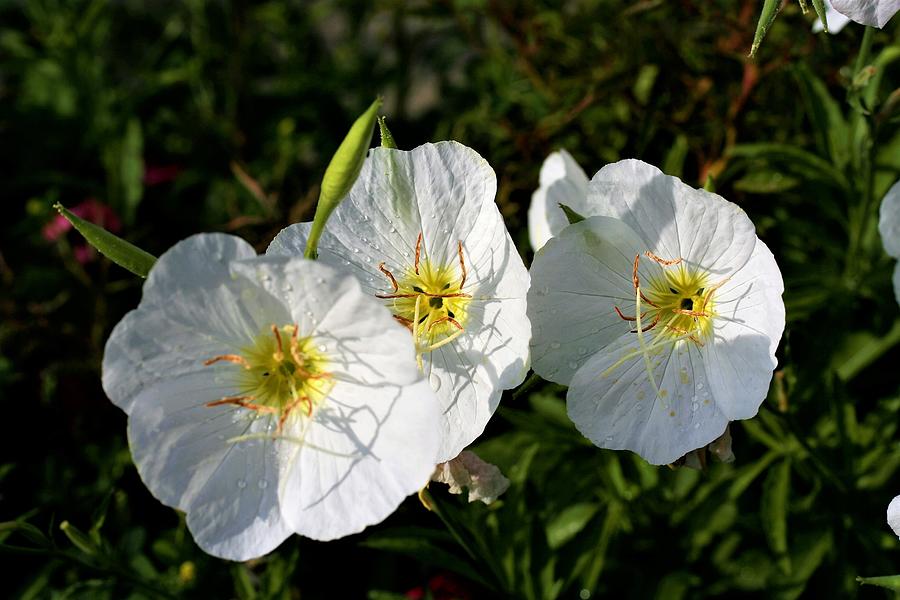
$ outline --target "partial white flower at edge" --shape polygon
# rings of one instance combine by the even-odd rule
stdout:
[[[438,464],[432,476],[433,482],[448,484],[450,494],[461,494],[464,488],[468,489],[468,502],[480,501],[486,504],[491,504],[508,489],[510,482],[501,472],[499,468],[484,461],[471,451],[463,451],[459,456],[447,462]]]
[[[900,260],[900,181],[892,186],[884,198],[880,207],[879,216],[879,230],[886,253],[896,259]],[[893,282],[896,300],[900,304],[900,262],[894,267]]]
[[[785,325],[782,278],[771,252],[755,234],[753,223],[739,207],[714,194],[695,189],[641,161],[626,160],[603,167],[589,183],[586,215],[599,215],[568,227],[535,254],[527,306],[533,327],[532,358],[534,371],[544,378],[568,386],[567,409],[577,428],[599,447],[635,451],[652,464],[668,464],[722,436],[729,421],[754,417],[766,395],[776,362],[774,354]]]
[[[834,8],[829,0],[824,0],[826,11],[825,16],[830,34],[837,34],[852,20]],[[812,28],[812,32],[819,33],[825,30],[821,20],[817,18],[814,22]]]
[[[883,28],[888,22],[900,9],[900,0],[831,0],[833,8],[853,21],[865,25]]]
[[[564,148],[547,156],[540,170],[540,187],[533,193],[528,213],[528,223],[529,237],[532,248],[536,253],[551,237],[559,234],[568,224],[568,219],[559,205],[564,204],[580,214],[587,209],[585,202],[587,195],[588,178],[583,170]]]
[[[441,444],[436,463],[451,460],[480,435],[498,405],[503,391],[521,384],[529,367],[528,343],[531,335],[525,300],[530,278],[495,205],[496,177],[489,164],[473,150],[454,141],[422,145],[410,151],[381,148],[372,149],[355,184],[329,220],[319,245],[319,260],[357,276],[365,294],[378,299],[412,332],[421,368],[436,393],[443,414]],[[267,250],[268,255],[301,256],[311,223],[300,223],[281,231]]]
[[[896,535],[900,538],[900,496],[896,496],[890,503],[887,510],[887,522]]]
[[[249,244],[231,235],[196,235],[175,245],[156,262],[144,286],[141,303],[118,323],[107,342],[103,362],[103,386],[110,399],[127,413],[130,450],[142,480],[159,501],[187,513],[187,524],[197,544],[210,555],[243,561],[268,553],[294,532],[323,541],[354,533],[389,516],[405,498],[428,482],[436,460],[439,417],[433,393],[418,371],[408,333],[394,321],[388,311],[362,291],[356,280],[327,266],[299,258],[258,256]]]

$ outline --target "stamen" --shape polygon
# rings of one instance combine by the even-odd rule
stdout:
[[[233,354],[215,356],[214,358],[204,361],[204,366],[209,366],[218,362],[229,362],[241,365],[246,369],[250,369],[252,367],[245,358],[239,355]]]
[[[276,325],[272,324],[271,326],[271,330],[275,337],[277,345],[277,349],[275,353],[273,353],[273,357],[276,362],[280,362],[284,359],[284,355],[282,341],[280,333]]]
[[[378,266],[379,270],[388,277],[391,283],[393,288],[393,292],[395,293],[399,290],[399,286],[394,276],[389,270],[384,267],[385,263],[381,262]]]
[[[409,293],[411,294],[388,294],[390,295],[375,294],[375,297],[382,299],[410,298],[416,297],[420,294]]]
[[[446,316],[436,320],[430,325],[429,330],[433,328],[434,326],[439,324],[443,322],[449,322],[459,330],[461,331],[464,330],[463,326],[457,321],[453,318],[449,316]]]
[[[614,309],[620,319],[627,321],[636,321],[636,317],[631,317],[624,315],[618,306],[614,306]]]
[[[463,254],[462,242],[458,240],[458,253],[461,270],[461,280],[459,285],[459,289],[462,290],[465,284],[467,276],[467,272]]]
[[[657,312],[654,319],[649,326],[648,326],[642,330],[641,329],[641,333],[649,331],[653,329],[658,323],[660,319],[662,313]],[[632,333],[638,333],[637,329],[629,331]]]
[[[680,258],[669,260],[663,259],[655,254],[648,250],[644,254],[649,258],[664,266],[671,266],[682,263],[684,258]]]
[[[658,308],[658,306],[647,298],[643,294],[640,290],[640,283],[638,271],[639,266],[640,254],[637,254],[634,259],[632,276],[633,286],[636,292],[639,293],[642,300],[654,308]]]
[[[422,242],[424,233],[420,232],[417,237],[415,252],[414,271],[416,275],[419,275],[419,267],[421,247]]]
[[[210,402],[205,404],[206,407],[214,407],[226,405],[233,405],[266,414],[273,414],[277,412],[275,408],[252,403],[249,401],[255,399],[255,396],[249,395],[247,396],[226,397],[219,400]]]
[[[394,319],[398,321],[398,322],[412,331],[413,321],[399,315],[392,315]]]

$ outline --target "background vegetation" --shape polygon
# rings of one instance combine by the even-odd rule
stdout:
[[[4,554],[3,596],[26,598],[453,598],[530,598],[883,597],[891,592],[858,584],[854,578],[900,572],[900,542],[885,525],[885,506],[899,492],[900,317],[890,281],[893,263],[884,253],[875,226],[879,201],[900,172],[900,132],[895,114],[900,83],[900,17],[870,38],[871,50],[858,61],[864,28],[852,24],[837,36],[814,35],[796,3],[789,1],[753,62],[747,58],[760,4],[751,0],[400,1],[265,2],[27,0],[0,3],[0,175],[4,214],[0,221],[0,395],[5,411],[0,446],[0,549]],[[321,544],[294,536],[268,557],[240,565],[216,560],[198,551],[178,514],[155,501],[134,472],[125,437],[125,415],[105,398],[98,379],[103,343],[112,326],[141,297],[138,279],[84,250],[74,232],[50,241],[54,201],[72,207],[92,198],[110,206],[121,221],[121,235],[155,254],[198,231],[233,231],[262,249],[283,225],[310,218],[325,165],[354,117],[382,92],[390,126],[400,147],[453,138],[478,150],[498,171],[500,208],[527,261],[526,209],[544,156],[560,146],[569,149],[590,174],[619,157],[639,157],[699,186],[712,174],[719,192],[748,211],[785,275],[788,323],[770,396],[756,419],[732,425],[737,462],[699,471],[651,467],[630,453],[597,450],[566,419],[562,389],[546,384],[506,398],[477,449],[514,481],[503,499],[488,508],[431,488],[440,514],[426,512],[413,497],[383,524],[338,542]]]

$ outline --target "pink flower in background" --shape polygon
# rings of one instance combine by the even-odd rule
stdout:
[[[438,574],[430,579],[428,583],[428,591],[430,594],[426,596],[426,591],[422,586],[409,590],[405,595],[407,599],[414,600],[422,600],[427,597],[433,598],[435,600],[471,600],[472,595],[462,582],[455,578],[448,575]]]
[[[143,180],[145,186],[153,186],[169,182],[175,180],[183,169],[177,165],[145,165]]]
[[[71,212],[82,219],[98,225],[115,234],[121,230],[121,221],[115,212],[107,205],[93,198],[89,198],[72,208]],[[72,224],[62,215],[57,214],[42,228],[42,236],[49,242],[55,242],[72,229]],[[76,260],[83,265],[96,259],[96,253],[88,244],[80,243],[73,246],[73,253]]]

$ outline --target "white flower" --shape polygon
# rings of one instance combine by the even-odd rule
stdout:
[[[900,0],[831,0],[833,8],[850,19],[860,24],[883,28],[895,13],[900,12]]]
[[[850,21],[848,17],[834,9],[830,0],[824,0],[826,11],[825,17],[828,25],[829,34],[836,34],[842,30]],[[817,18],[812,27],[812,31],[816,33],[822,32],[824,29],[822,21]]]
[[[879,230],[886,253],[896,259],[900,259],[900,181],[892,186],[882,201],[879,217]],[[893,282],[896,300],[900,303],[900,262],[894,268]]]
[[[530,326],[524,307],[529,278],[494,201],[497,179],[487,162],[471,149],[454,142],[441,142],[406,151],[378,148],[372,150],[354,187],[329,220],[319,246],[319,260],[356,274],[366,294],[380,299],[413,334],[420,366],[436,392],[443,412],[443,434],[437,463],[451,459],[481,434],[498,404],[503,390],[517,386],[527,373]],[[284,229],[269,246],[268,254],[298,255],[303,252],[310,223],[302,223]]]
[[[771,251],[756,236],[753,224],[740,208],[716,195],[690,187],[641,161],[627,160],[603,167],[589,183],[588,214],[601,214],[568,227],[534,256],[528,306],[534,332],[532,344],[533,369],[542,377],[568,386],[568,413],[582,433],[600,447],[633,450],[653,464],[666,464],[721,437],[729,421],[754,417],[767,391],[776,362],[774,354],[784,328],[783,282]]]
[[[900,496],[896,496],[890,503],[887,510],[887,522],[896,535],[900,538]]]
[[[540,187],[533,193],[528,215],[529,240],[535,253],[552,237],[558,235],[568,224],[568,219],[559,205],[564,204],[580,214],[587,209],[585,202],[587,195],[588,178],[582,169],[565,149],[550,154],[545,160],[540,170]]]
[[[345,536],[385,519],[405,497],[428,482],[435,461],[438,418],[430,388],[418,373],[408,335],[381,305],[364,294],[355,279],[326,266],[299,258],[260,256],[238,237],[214,234],[194,236],[177,244],[158,260],[145,284],[141,304],[118,323],[107,342],[103,363],[103,386],[111,400],[128,414],[128,433],[133,459],[145,484],[162,503],[187,512],[187,524],[199,546],[212,555],[243,561],[270,552],[294,531],[321,541]]]
[[[461,494],[464,487],[468,489],[468,501],[471,503],[479,500],[485,504],[490,504],[494,501],[508,489],[510,482],[507,478],[503,476],[499,468],[482,460],[474,453],[470,451],[463,451],[460,455],[450,461],[438,464],[432,476],[433,482],[448,484],[450,494]]]

